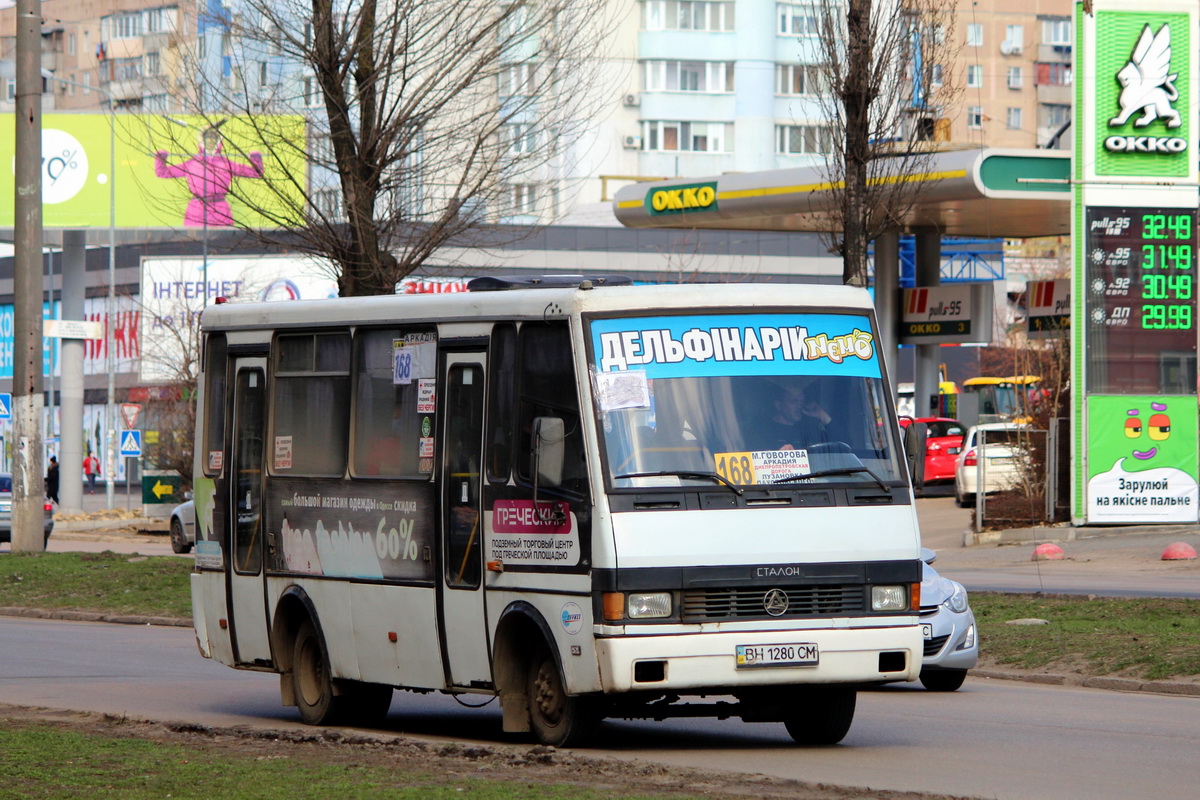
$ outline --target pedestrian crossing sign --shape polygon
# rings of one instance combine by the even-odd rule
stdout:
[[[142,439],[140,430],[127,430],[121,433],[120,444],[120,454],[122,458],[132,457],[134,458],[142,456]]]
[[[0,393],[0,419],[6,420],[11,418],[12,397],[11,393]]]

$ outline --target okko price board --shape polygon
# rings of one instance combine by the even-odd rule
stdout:
[[[1197,210],[1141,207],[1088,207],[1086,216],[1087,302],[1088,353],[1087,388],[1089,393],[1186,392],[1190,387],[1164,385],[1163,354],[1174,354],[1179,360],[1194,361],[1197,346],[1196,317],[1196,264]]]

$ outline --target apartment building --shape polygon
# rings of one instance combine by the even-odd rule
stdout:
[[[614,28],[603,82],[582,89],[599,94],[597,106],[608,111],[581,140],[561,143],[569,169],[543,174],[540,185],[525,183],[513,187],[516,221],[552,221],[577,206],[600,208],[618,184],[639,177],[687,177],[822,164],[831,141],[821,100],[820,2],[811,0],[612,0],[611,7],[621,22]],[[314,80],[267,39],[234,53],[223,20],[235,19],[236,7],[214,0],[166,3],[162,0],[44,0],[43,59],[46,110],[119,110],[167,113],[210,107],[223,96],[265,112],[321,112]],[[952,74],[961,90],[955,108],[915,109],[914,123],[926,125],[945,147],[1070,147],[1066,129],[1072,106],[1072,4],[1067,0],[960,0],[955,25],[956,63],[937,65],[937,71]],[[15,8],[0,8],[0,110],[12,110]],[[317,191],[333,207],[336,191]],[[503,80],[497,98],[504,102]]]
[[[952,122],[952,140],[973,146],[1071,149],[1069,129],[1074,97],[1073,75],[1074,3],[1067,0],[962,0],[957,11],[957,25],[962,43],[956,67],[962,89],[960,112]]]

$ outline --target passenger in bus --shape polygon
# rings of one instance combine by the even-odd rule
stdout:
[[[764,450],[779,450],[802,449],[810,445],[828,441],[827,427],[832,421],[831,415],[819,404],[814,387],[810,384],[802,388],[783,386],[773,383],[768,383],[767,393],[770,398],[769,417],[759,431],[759,443]]]

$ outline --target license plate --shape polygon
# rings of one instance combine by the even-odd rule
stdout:
[[[814,666],[819,664],[818,646],[814,643],[790,643],[792,644],[736,645],[736,668]]]
[[[933,638],[933,628],[932,624],[923,624],[921,625],[923,637],[925,640],[929,640]]]
[[[992,465],[1010,465],[1014,462],[1012,457],[996,457],[988,459],[988,463]]]

